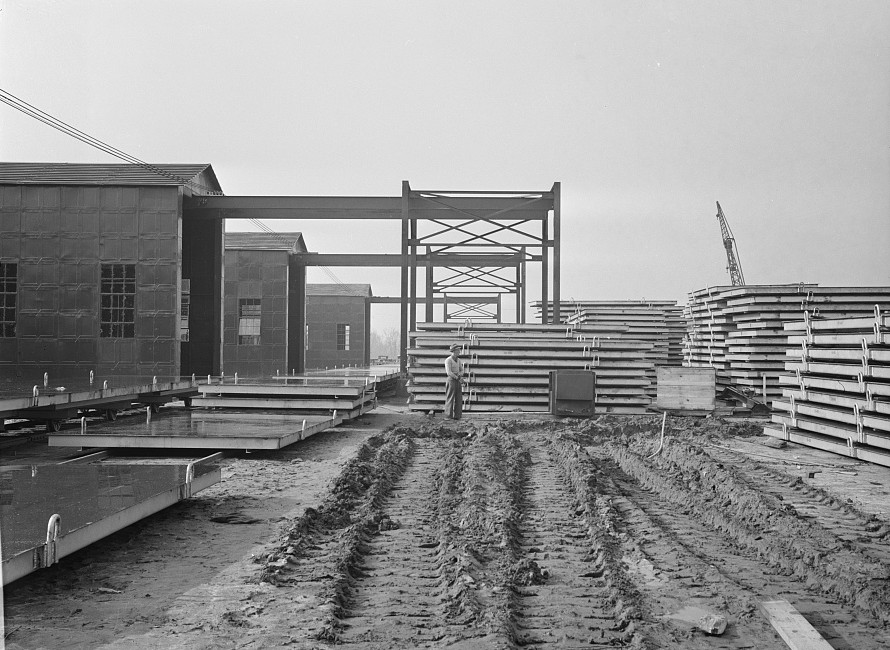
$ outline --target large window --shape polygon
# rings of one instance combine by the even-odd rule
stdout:
[[[136,271],[135,264],[101,264],[101,273],[100,332],[100,337],[115,338],[133,338],[135,334],[135,315]]]
[[[348,351],[350,348],[350,324],[337,324],[337,350],[341,350]]]
[[[17,285],[17,263],[0,263],[0,337],[15,337],[16,331],[16,307]]]
[[[260,344],[261,319],[261,299],[239,299],[239,318],[238,341],[239,345],[256,345]]]

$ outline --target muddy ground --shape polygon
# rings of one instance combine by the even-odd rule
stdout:
[[[6,589],[6,648],[329,648],[338,645],[366,648],[454,647],[458,648],[573,647],[681,648],[787,648],[757,608],[758,601],[784,599],[797,608],[835,649],[868,650],[890,647],[890,470],[793,445],[778,450],[768,446],[759,423],[669,418],[662,445],[660,416],[606,416],[585,420],[470,415],[458,423],[401,412],[392,404],[350,426],[326,432],[276,454],[254,454],[224,459],[222,482]],[[721,636],[707,635],[698,625],[709,614],[728,623]]]

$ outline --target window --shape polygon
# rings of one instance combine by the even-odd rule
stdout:
[[[261,299],[239,299],[239,318],[238,345],[258,345],[260,341],[261,313]]]
[[[15,337],[16,333],[16,307],[17,285],[17,263],[0,263],[0,337]]]
[[[190,302],[190,280],[183,278],[181,282],[180,326],[180,340],[184,342],[189,342],[189,324]]]
[[[100,329],[100,337],[113,338],[133,338],[135,334],[135,264],[101,264]]]
[[[343,350],[348,351],[350,348],[350,324],[337,324],[337,350]]]

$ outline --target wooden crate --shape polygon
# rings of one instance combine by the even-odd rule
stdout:
[[[659,409],[668,410],[681,410],[710,411],[715,408],[716,380],[716,370],[712,368],[676,367],[662,366],[657,369],[656,405]]]

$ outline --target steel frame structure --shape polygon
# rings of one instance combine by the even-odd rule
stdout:
[[[220,219],[372,219],[401,220],[401,250],[399,254],[328,254],[308,253],[295,256],[302,266],[326,266],[401,267],[400,368],[406,370],[409,331],[416,329],[418,303],[424,302],[426,320],[433,321],[435,304],[443,304],[443,317],[447,320],[472,318],[501,321],[501,298],[512,295],[516,298],[516,322],[526,323],[528,263],[541,264],[541,303],[554,306],[552,312],[542,309],[542,322],[548,323],[549,313],[560,314],[560,182],[555,182],[549,191],[481,191],[415,190],[404,180],[400,197],[195,196],[184,199],[184,211],[191,218]],[[418,298],[418,269],[426,272],[424,296]]]

